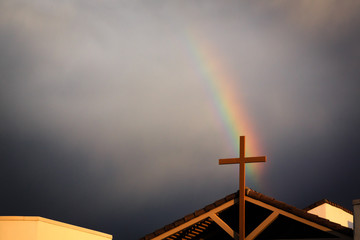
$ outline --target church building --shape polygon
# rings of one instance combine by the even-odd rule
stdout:
[[[353,231],[352,227],[353,223],[351,211],[327,200],[320,201],[312,205],[305,209],[300,209],[257,192],[247,187],[245,193],[245,232],[246,240],[261,239],[334,239],[353,239]],[[173,240],[184,239],[193,240],[238,239],[237,229],[239,225],[238,200],[239,193],[236,192],[216,201],[161,228],[152,233],[146,235],[140,240],[156,240],[160,239]]]

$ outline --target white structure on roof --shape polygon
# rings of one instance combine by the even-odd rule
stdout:
[[[0,239],[3,240],[72,240],[107,240],[112,239],[112,235],[107,234],[100,232],[56,221],[45,218],[39,217],[11,216],[0,216]]]
[[[306,212],[317,215],[320,217],[324,218],[348,228],[353,228],[353,215],[350,211],[343,208],[342,207],[327,200],[323,200],[317,203],[316,202],[315,206]]]

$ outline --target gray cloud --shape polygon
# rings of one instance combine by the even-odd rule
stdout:
[[[259,134],[258,139],[264,152],[269,158],[262,176],[248,177],[248,184],[256,190],[301,207],[325,196],[349,207],[355,190],[342,186],[359,182],[356,174],[358,150],[359,95],[358,76],[359,44],[359,8],[356,1],[317,1],[316,5],[307,1],[280,1],[241,3],[234,1],[224,4],[216,1],[172,2],[65,1],[60,3],[40,0],[31,3],[22,1],[3,1],[0,5],[0,110],[1,118],[0,133],[2,162],[0,172],[3,179],[15,178],[12,184],[1,184],[11,198],[1,200],[0,214],[25,215],[40,215],[112,233],[118,238],[136,238],[231,192],[236,190],[236,168],[217,167],[217,159],[234,154],[228,145],[227,138],[202,75],[191,48],[208,44],[230,78],[220,80],[224,84],[230,84],[247,109],[246,114]],[[199,37],[199,46],[190,46],[190,33]],[[135,226],[151,220],[150,224],[139,231]],[[287,189],[299,189],[290,195]]]

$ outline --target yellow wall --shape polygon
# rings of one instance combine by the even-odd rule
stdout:
[[[0,218],[0,239],[3,240],[9,240],[13,239],[20,240],[26,239],[31,240],[36,240],[37,234],[37,222],[35,221],[20,221],[4,220]]]
[[[353,228],[353,215],[337,207],[331,205],[327,203],[325,203],[312,209],[308,211],[308,212],[319,216],[341,225],[349,228]]]
[[[52,220],[40,217],[33,217],[11,216],[0,216],[0,239],[3,240],[80,240],[107,240],[112,239],[111,235],[88,229]]]

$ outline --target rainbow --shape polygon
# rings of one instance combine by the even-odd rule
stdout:
[[[246,135],[246,155],[251,156],[258,155],[259,144],[256,142],[257,138],[252,122],[249,117],[243,100],[241,100],[238,92],[235,92],[236,87],[234,81],[227,70],[221,62],[221,58],[212,47],[205,39],[200,39],[199,36],[190,31],[187,35],[188,37],[188,47],[196,66],[202,78],[207,89],[208,94],[224,128],[229,142],[232,146],[235,155],[239,153],[239,135]],[[263,169],[262,164],[247,164],[246,172],[252,177],[256,184],[258,178]],[[258,177],[255,178],[255,172]]]

